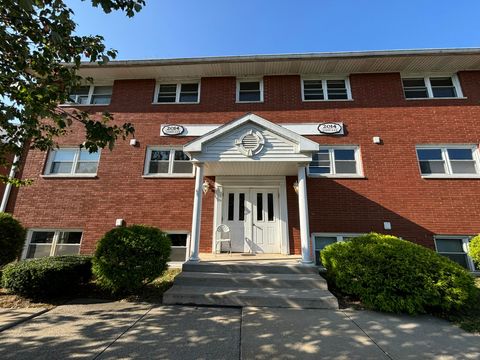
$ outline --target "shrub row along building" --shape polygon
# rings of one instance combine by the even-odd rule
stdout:
[[[97,119],[104,110],[113,113],[117,123],[132,122],[136,131],[133,139],[118,142],[114,149],[91,154],[78,146],[84,141],[81,127],[59,141],[59,148],[49,152],[29,151],[23,161],[22,177],[35,180],[32,184],[10,194],[8,209],[30,230],[23,256],[28,258],[52,255],[93,252],[98,239],[113,226],[124,224],[145,224],[155,226],[171,234],[174,246],[173,261],[195,260],[216,250],[217,227],[222,224],[229,226],[233,252],[300,254],[304,263],[319,262],[318,253],[327,244],[345,240],[354,235],[373,231],[396,235],[433,249],[473,271],[474,265],[466,253],[470,236],[480,233],[480,49],[453,49],[202,58],[163,60],[114,61],[105,65],[83,64],[80,74],[94,78],[94,83],[80,88],[71,95],[71,103],[60,106],[90,111]]]

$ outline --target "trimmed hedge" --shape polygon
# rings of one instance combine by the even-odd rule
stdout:
[[[0,215],[0,267],[19,258],[25,243],[26,231],[19,221],[13,218],[10,214],[1,212]]]
[[[93,260],[93,272],[99,285],[103,288],[115,293],[132,293],[163,274],[167,267],[171,250],[171,242],[168,235],[157,228],[140,225],[131,225],[133,226],[115,228],[106,233],[98,243]]]
[[[81,285],[89,282],[92,276],[91,269],[91,256],[71,255],[73,256],[67,256],[47,257],[35,259],[29,259],[14,263],[9,264],[3,269],[2,278],[2,283],[4,287],[12,293],[32,298],[42,299],[59,296],[67,295],[75,292]]]
[[[477,294],[473,278],[468,271],[449,259],[440,255],[433,251],[422,246],[391,236],[374,233],[354,238],[349,241],[332,244],[326,247],[321,253],[322,262],[327,270],[327,277],[342,293],[358,297],[365,306],[371,309],[389,312],[405,312],[410,314],[430,312],[448,312],[470,304]]]
[[[480,269],[480,235],[475,236],[470,242],[469,247],[469,255],[473,260],[477,269]]]

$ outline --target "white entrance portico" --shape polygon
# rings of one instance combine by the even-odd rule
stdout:
[[[192,223],[190,261],[199,261],[199,252],[202,200],[202,186],[205,176],[215,176],[214,233],[217,225],[226,224],[231,228],[232,250],[236,252],[289,254],[286,176],[298,176],[298,202],[299,210],[302,262],[307,264],[312,262],[310,244],[306,182],[306,166],[312,159],[312,154],[319,150],[318,144],[286,128],[254,114],[248,114],[240,118],[223,125],[185,145],[184,150],[190,157],[196,169],[194,204]],[[215,249],[215,232],[212,236],[212,249]]]

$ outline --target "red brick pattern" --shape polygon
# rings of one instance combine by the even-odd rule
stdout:
[[[191,138],[159,137],[161,123],[225,123],[251,112],[277,123],[341,121],[346,125],[347,136],[309,136],[312,140],[325,144],[354,144],[360,146],[365,179],[329,179],[309,178],[307,182],[311,232],[348,232],[383,231],[383,220],[392,222],[392,233],[433,248],[433,234],[474,234],[480,232],[480,180],[427,180],[420,177],[415,150],[415,144],[454,143],[478,144],[480,140],[480,72],[460,72],[459,76],[466,99],[405,101],[399,74],[359,74],[350,76],[353,101],[301,102],[300,76],[268,76],[264,78],[265,102],[257,104],[235,104],[235,77],[201,79],[201,104],[152,104],[155,80],[120,80],[115,82],[111,106],[90,108],[92,112],[100,112],[106,109],[113,113],[118,123],[133,122],[139,146],[133,147],[121,140],[113,151],[102,150],[97,179],[49,179],[41,177],[47,154],[31,150],[26,158],[23,177],[35,179],[33,185],[20,189],[13,212],[28,228],[79,228],[85,230],[81,253],[91,253],[102,234],[113,227],[117,218],[124,218],[128,224],[139,223],[157,226],[165,230],[191,230],[194,179],[150,179],[142,178],[147,145],[175,145],[187,143]],[[292,187],[295,177],[287,177],[287,192],[289,231],[291,252],[298,254],[300,250],[297,199]],[[209,191],[203,200],[200,251],[210,251],[213,231],[213,215],[214,193]],[[77,145],[83,141],[81,129],[75,128],[71,135],[58,140],[61,145]],[[383,145],[372,144],[372,136],[382,137]]]

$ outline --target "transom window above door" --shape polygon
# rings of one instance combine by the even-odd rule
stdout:
[[[349,81],[348,77],[346,78],[302,78],[302,97],[303,101],[314,101],[337,100],[350,100],[352,99]]]
[[[431,146],[424,145],[416,148],[420,170],[422,177],[449,177],[453,178],[472,177],[480,177],[480,172],[479,151],[477,145],[453,145]]]
[[[155,99],[154,103],[190,103],[192,104],[199,103],[200,95],[200,82],[185,82],[177,83],[173,82],[171,83],[158,83],[156,89],[155,95]]]
[[[440,98],[459,98],[463,97],[459,81],[457,75],[450,75],[448,76],[414,76],[402,77],[402,81],[404,92],[405,99],[417,99]]]
[[[160,177],[193,177],[193,165],[190,160],[190,159],[181,149],[158,147],[148,147],[147,152],[144,173],[145,176]]]
[[[313,154],[312,159],[313,161],[309,164],[308,171],[309,176],[343,177],[358,177],[362,176],[360,161],[360,152],[358,147],[354,146],[337,146],[333,147],[321,147],[319,151]]]
[[[243,80],[237,80],[237,87],[236,102],[263,102],[264,98],[263,91],[263,80],[258,80],[247,79]]]
[[[45,169],[45,175],[50,176],[76,176],[80,177],[85,176],[96,176],[100,156],[100,152],[90,153],[87,149],[73,148],[61,148],[50,151]]]

